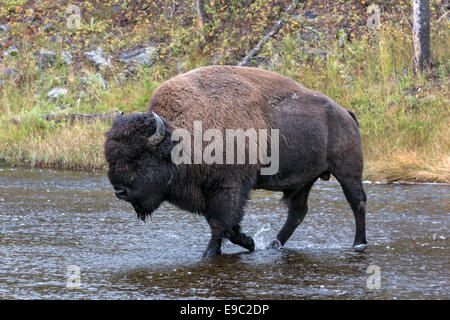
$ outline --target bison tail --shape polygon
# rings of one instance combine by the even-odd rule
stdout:
[[[358,127],[359,127],[359,123],[355,115],[352,111],[347,109],[347,111],[355,121]]]

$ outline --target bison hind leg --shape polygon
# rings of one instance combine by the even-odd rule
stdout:
[[[281,230],[277,235],[277,239],[272,242],[269,246],[269,248],[278,248],[284,245],[298,226],[300,225],[308,211],[308,199],[310,191],[312,187],[318,178],[316,177],[303,187],[299,190],[288,190],[284,191],[284,196],[283,198],[286,202],[288,206],[288,216],[286,221]]]
[[[354,241],[353,246],[356,250],[361,250],[367,247],[366,234],[365,220],[366,212],[366,205],[367,197],[360,176],[355,177],[350,175],[346,176],[339,175],[335,175],[341,186],[343,190],[345,196],[352,210],[354,215],[356,228],[355,237]]]

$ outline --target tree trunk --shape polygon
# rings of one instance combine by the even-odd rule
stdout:
[[[203,32],[204,25],[206,24],[206,18],[204,8],[204,0],[196,0],[197,19],[198,25],[201,32]]]
[[[413,0],[413,36],[414,58],[414,64],[416,71],[423,72],[426,67],[427,69],[430,65],[430,15],[429,0]]]

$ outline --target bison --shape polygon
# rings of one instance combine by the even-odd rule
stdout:
[[[242,232],[240,224],[250,192],[254,189],[263,189],[283,192],[283,199],[288,208],[287,220],[271,246],[283,246],[304,218],[308,210],[308,196],[313,185],[319,178],[328,179],[332,173],[339,182],[354,214],[356,225],[356,232],[353,246],[358,249],[366,247],[365,221],[366,196],[362,183],[363,158],[361,141],[356,117],[351,111],[341,107],[324,94],[305,88],[290,78],[257,68],[229,66],[210,66],[196,69],[163,82],[154,92],[147,112],[119,116],[105,135],[105,155],[108,165],[108,176],[117,197],[130,203],[140,219],[145,220],[164,200],[184,210],[203,215],[211,228],[211,238],[203,256],[209,257],[221,254],[222,239],[227,238],[233,243],[254,251],[254,240]],[[179,128],[194,134],[196,121],[201,121],[203,129],[215,129],[223,132],[229,128],[279,130],[278,155],[278,167],[275,173],[268,175],[261,172],[268,164],[263,162],[238,164],[210,163],[173,163],[173,151],[180,142],[172,136]],[[265,142],[269,144],[273,138],[270,134]],[[250,149],[246,139],[246,153]]]

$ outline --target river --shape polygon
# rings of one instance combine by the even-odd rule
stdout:
[[[420,184],[410,185],[365,184],[368,199],[367,230],[368,248],[360,253],[351,248],[354,235],[354,218],[339,185],[334,182],[318,182],[312,189],[309,204],[309,213],[283,249],[264,249],[285,222],[286,209],[280,201],[282,194],[263,191],[254,192],[248,204],[242,225],[244,232],[254,237],[257,249],[251,253],[225,240],[222,250],[224,255],[210,259],[200,258],[209,240],[209,228],[203,217],[176,209],[165,202],[145,224],[137,218],[130,204],[117,200],[104,173],[96,173],[16,168],[0,168],[0,299],[207,299],[449,299],[449,263],[450,187],[446,185]]]

